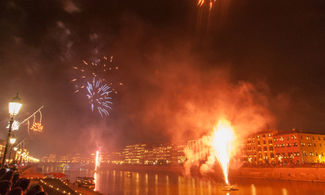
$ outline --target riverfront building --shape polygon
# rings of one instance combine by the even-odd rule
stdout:
[[[300,164],[321,163],[325,162],[324,156],[325,152],[325,135],[321,134],[304,132],[302,131],[293,130],[289,132],[279,133],[275,138],[277,156],[280,162],[282,161],[286,163]]]
[[[287,164],[298,165],[302,164],[323,163],[325,162],[325,135],[323,134],[312,133],[303,131],[293,130],[288,131],[272,131],[264,133],[257,134],[248,138],[245,146],[244,159],[244,163],[252,165],[273,164]]]
[[[266,132],[260,133],[250,137],[248,137],[245,149],[244,155],[244,159],[246,159],[249,164],[275,164],[276,162],[275,156],[274,139],[274,135],[278,132],[274,131],[269,131],[271,132]]]

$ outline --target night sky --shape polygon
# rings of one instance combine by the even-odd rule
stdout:
[[[75,0],[5,0],[0,3],[0,77],[2,85],[0,99],[0,118],[3,131],[0,135],[5,138],[8,119],[8,102],[18,91],[24,104],[17,119],[22,120],[43,104],[43,118],[44,132],[27,134],[27,127],[22,127],[18,135],[25,138],[28,146],[34,155],[39,156],[48,153],[92,152],[95,148],[100,147],[107,151],[115,150],[127,144],[140,143],[156,144],[161,143],[180,143],[203,135],[222,114],[239,127],[240,134],[247,135],[252,132],[273,129],[285,130],[294,128],[325,133],[325,56],[325,1],[321,0],[306,1],[217,0],[217,5],[209,12],[208,6],[198,7],[194,0],[137,1],[125,0],[91,0],[87,1]],[[97,112],[91,112],[85,91],[75,94],[72,82],[75,73],[72,67],[81,63],[83,59],[90,60],[103,56],[114,55],[114,63],[120,69],[107,79],[115,83],[123,82],[118,88],[119,93],[113,96],[113,108],[109,117],[101,118]]]

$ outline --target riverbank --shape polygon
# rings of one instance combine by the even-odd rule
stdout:
[[[320,182],[325,182],[325,168],[307,168],[303,167],[299,168],[294,168],[286,167],[284,168],[241,168],[234,170],[230,170],[230,174],[229,172],[230,177],[250,178],[255,179],[272,179],[277,180],[298,181]]]
[[[65,179],[59,178],[57,178],[53,176],[47,176],[41,173],[40,172],[36,166],[33,166],[26,169],[21,173],[21,177],[24,178],[30,179],[31,183],[34,184],[38,184],[42,186],[44,190],[48,193],[48,195],[69,194],[74,195],[72,194],[78,195],[82,194],[83,195],[102,195],[101,193],[92,191],[93,190],[81,187],[76,186],[78,185],[73,185],[72,183],[68,183]]]

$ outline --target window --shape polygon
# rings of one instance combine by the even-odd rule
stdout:
[[[285,137],[287,138],[287,140],[291,139],[288,137],[290,136]]]
[[[320,137],[318,135],[318,140],[320,140]]]
[[[258,141],[258,145],[260,145],[260,141]]]
[[[273,147],[269,147],[269,150],[272,151],[273,151]]]
[[[304,144],[302,141],[301,146],[305,146],[305,142]]]
[[[269,132],[268,137],[271,137],[271,134]]]
[[[274,158],[274,154],[272,152],[270,155],[271,158]]]
[[[267,147],[263,147],[263,150],[266,151],[267,151]]]
[[[310,152],[310,156],[313,156],[313,154],[314,153]]]
[[[309,136],[306,136],[306,140],[309,140]]]
[[[322,147],[322,144],[320,142],[319,146]]]
[[[315,140],[315,137],[313,135],[313,140]]]
[[[314,143],[314,147],[316,147],[316,143]]]
[[[264,139],[263,144],[266,144],[266,141]]]
[[[293,146],[297,147],[299,145],[295,142],[293,145]]]
[[[269,140],[269,144],[272,144],[272,140]]]

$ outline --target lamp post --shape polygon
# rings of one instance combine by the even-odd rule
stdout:
[[[15,137],[11,137],[9,142],[11,143],[9,144],[14,145],[16,141],[16,138]],[[11,158],[11,153],[13,148],[12,148],[12,145],[11,147],[9,150],[9,154],[8,161],[10,164],[11,160],[10,162]]]
[[[6,160],[6,156],[9,145],[9,141],[13,141],[14,140],[10,140],[12,128],[14,120],[14,117],[18,114],[20,109],[22,105],[20,102],[20,97],[19,99],[18,92],[17,94],[9,103],[9,110],[10,118],[8,134],[5,148],[2,162],[2,166],[3,168]]]

